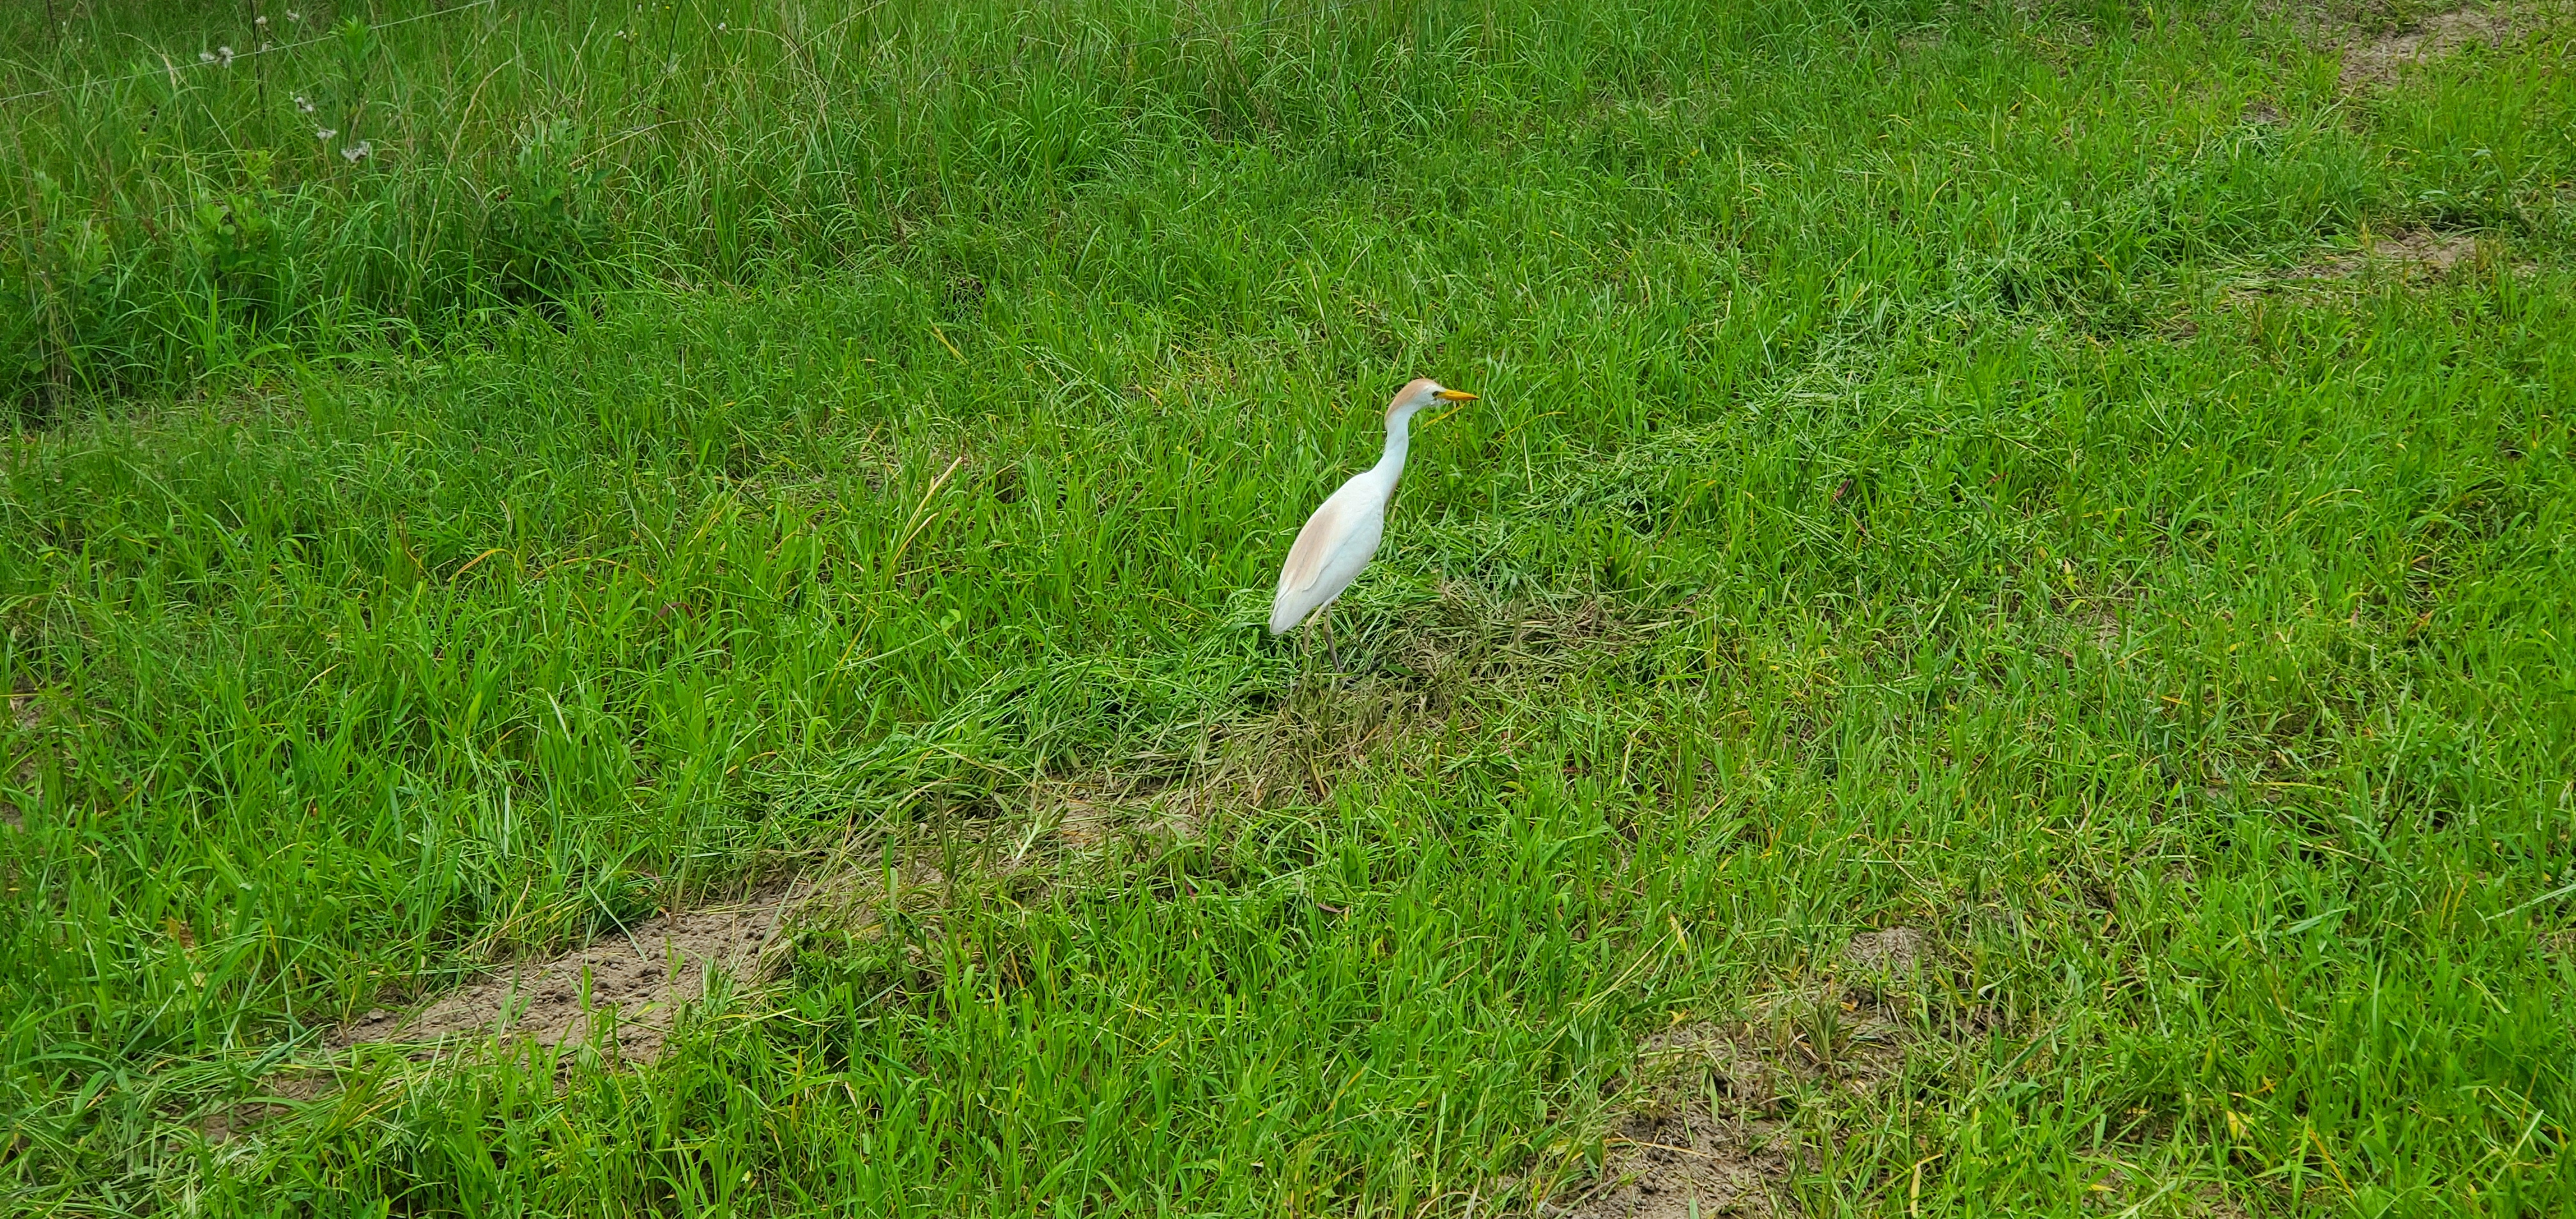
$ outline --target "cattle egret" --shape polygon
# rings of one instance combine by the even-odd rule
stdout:
[[[1385,413],[1386,439],[1383,455],[1375,466],[1351,477],[1318,508],[1298,534],[1279,579],[1268,629],[1272,636],[1282,635],[1311,617],[1328,618],[1330,604],[1353,582],[1375,554],[1383,534],[1387,509],[1407,456],[1410,420],[1420,411],[1439,401],[1473,401],[1474,394],[1444,388],[1429,378],[1418,378],[1405,385],[1391,401]],[[1341,666],[1326,622],[1323,628],[1336,672]]]

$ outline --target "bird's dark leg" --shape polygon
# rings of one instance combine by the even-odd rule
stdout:
[[[1338,677],[1342,672],[1342,664],[1338,659],[1337,643],[1334,638],[1329,624],[1331,607],[1329,602],[1318,615],[1327,644],[1328,654],[1332,662],[1334,675]]]

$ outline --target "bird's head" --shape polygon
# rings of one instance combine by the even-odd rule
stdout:
[[[1416,378],[1405,385],[1394,397],[1387,408],[1386,415],[1390,423],[1409,416],[1438,402],[1462,402],[1475,400],[1476,395],[1462,391],[1445,388],[1431,378]]]

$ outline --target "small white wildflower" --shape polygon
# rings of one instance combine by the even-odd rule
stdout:
[[[301,18],[301,14],[294,10],[288,10],[286,14],[287,20],[291,22],[300,22]]]
[[[329,128],[316,128],[316,135],[318,140],[327,141],[337,134],[337,130]]]
[[[357,143],[342,149],[341,154],[345,160],[352,164],[371,155],[372,151],[371,143],[362,139]]]
[[[717,32],[724,32],[727,28],[726,23],[722,22],[719,22],[716,27]]]
[[[230,67],[235,57],[235,53],[231,47],[225,45],[218,48],[219,60],[223,66]]]
[[[269,18],[263,14],[255,17],[254,24],[257,27],[265,27],[269,22]]]
[[[210,63],[215,62],[216,57],[213,53],[200,51],[199,57],[200,63]]]
[[[293,98],[294,103],[301,112],[309,114],[315,112],[316,107],[308,98],[300,94],[296,94]]]

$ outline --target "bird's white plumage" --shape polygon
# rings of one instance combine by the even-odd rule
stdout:
[[[1473,395],[1444,389],[1428,378],[1412,381],[1399,392],[1386,411],[1387,443],[1379,464],[1350,478],[1323,503],[1301,529],[1281,572],[1268,627],[1273,635],[1285,633],[1329,605],[1349,587],[1373,557],[1383,536],[1387,508],[1403,467],[1409,443],[1409,421],[1415,413],[1439,400],[1471,400]]]
[[[1301,530],[1281,574],[1269,626],[1272,634],[1284,633],[1339,596],[1353,582],[1373,556],[1383,536],[1384,519],[1394,480],[1373,469],[1354,475],[1321,506]]]

